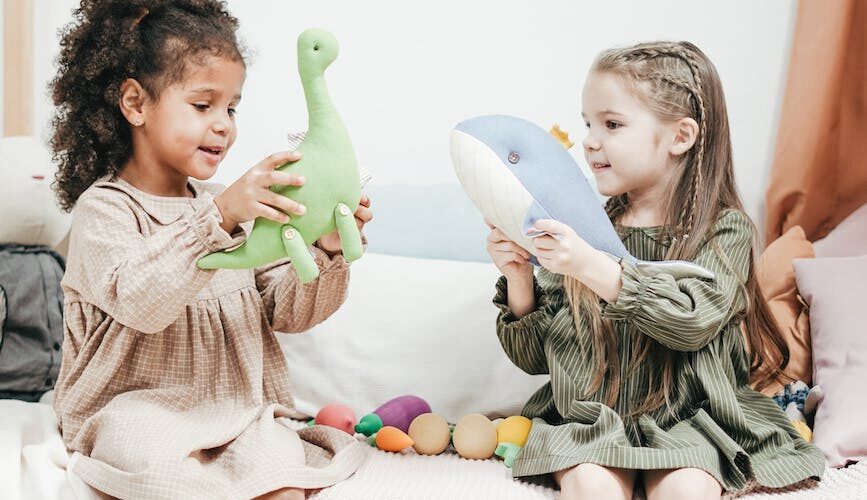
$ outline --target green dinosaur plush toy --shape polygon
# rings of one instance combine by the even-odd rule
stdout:
[[[338,56],[338,44],[334,35],[322,30],[311,29],[303,32],[298,39],[298,67],[305,95],[308,112],[308,130],[303,142],[297,149],[302,155],[299,161],[281,166],[280,170],[291,168],[292,172],[307,177],[304,186],[273,186],[271,190],[303,204],[307,209],[304,215],[293,215],[290,223],[282,224],[260,217],[256,219],[252,231],[243,245],[231,251],[212,253],[198,260],[198,267],[204,269],[240,269],[260,266],[288,256],[301,282],[306,283],[316,278],[320,272],[309,250],[310,246],[323,235],[337,230],[341,241],[343,256],[349,262],[359,259],[363,251],[361,238],[354,216],[361,198],[361,184],[354,151],[347,131],[329,96],[324,77],[324,71]]]

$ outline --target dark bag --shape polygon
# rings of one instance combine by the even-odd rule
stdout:
[[[59,373],[61,358],[61,346],[63,339],[63,296],[60,283],[66,266],[62,257],[47,247],[10,244],[1,244],[0,249],[0,398],[12,398],[35,402],[45,392],[52,389]]]

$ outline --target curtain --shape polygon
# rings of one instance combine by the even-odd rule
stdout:
[[[824,236],[849,214],[867,201],[867,0],[801,0],[798,8],[786,89],[766,202],[765,242],[769,244],[792,226],[799,225],[803,227],[809,240],[814,241]]]

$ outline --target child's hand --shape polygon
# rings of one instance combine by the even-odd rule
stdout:
[[[331,256],[341,251],[341,244],[338,232],[334,231],[322,236],[315,244]],[[354,215],[359,231],[363,230],[364,225],[372,220],[373,214],[370,208],[371,201],[367,195],[363,195],[357,210]]]
[[[554,273],[576,277],[583,276],[584,267],[589,260],[590,254],[595,251],[588,243],[576,234],[572,228],[558,221],[547,219],[537,221],[533,228],[546,234],[533,238],[537,258],[542,266]]]
[[[487,239],[487,250],[493,261],[496,266],[509,282],[527,281],[532,282],[533,274],[533,266],[529,263],[530,255],[531,254],[508,238],[503,231],[497,228],[486,220],[486,224],[492,229]]]
[[[300,159],[300,153],[287,151],[271,155],[252,168],[214,199],[223,219],[221,226],[227,232],[231,233],[238,224],[261,216],[279,223],[288,223],[290,219],[289,214],[303,215],[307,209],[297,202],[270,190],[269,187],[273,185],[302,186],[305,181],[304,177],[276,169],[288,162],[294,162]]]

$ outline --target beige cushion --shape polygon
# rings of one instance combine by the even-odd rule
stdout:
[[[810,258],[814,256],[812,245],[806,238],[805,233],[800,226],[794,226],[767,247],[756,263],[756,276],[763,295],[769,306],[770,312],[777,323],[789,348],[790,360],[785,372],[795,380],[801,380],[810,385],[812,378],[812,364],[809,320],[807,310],[799,300],[792,260],[798,258]],[[764,394],[773,395],[782,388],[782,384],[778,382],[764,389]]]

